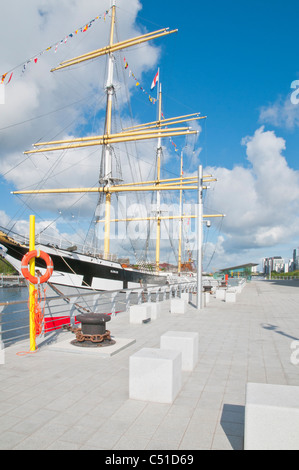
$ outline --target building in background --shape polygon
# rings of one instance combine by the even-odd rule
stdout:
[[[248,263],[242,265],[230,267],[219,270],[220,273],[225,275],[226,273],[230,277],[242,277],[251,278],[252,274],[257,272],[257,268],[258,264],[252,263]]]
[[[284,259],[280,256],[273,256],[275,257],[265,258],[263,260],[263,272],[264,274],[268,274],[273,271],[278,272],[276,273],[288,272],[289,268],[289,262]]]
[[[291,269],[290,270],[294,271],[299,269],[299,248],[293,250],[293,257],[291,265]]]

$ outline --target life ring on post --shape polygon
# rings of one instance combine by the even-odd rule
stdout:
[[[53,273],[54,267],[53,262],[50,256],[46,253],[42,251],[38,250],[33,250],[24,255],[22,259],[21,266],[21,271],[25,279],[27,279],[30,283],[35,284],[41,284],[47,282]],[[32,258],[39,258],[43,259],[46,264],[47,268],[45,274],[41,276],[35,276],[31,275],[28,266],[29,263]]]

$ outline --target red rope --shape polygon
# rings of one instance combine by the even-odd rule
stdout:
[[[42,299],[41,294],[41,290],[39,285],[39,288],[34,290],[31,295],[32,299],[31,305],[35,306],[34,307],[34,319],[33,317],[34,325],[34,334],[35,338],[42,334],[44,322],[44,316],[46,296],[46,288],[44,288],[44,295]],[[18,352],[17,355],[22,355],[31,354],[36,352],[38,348],[34,351],[26,351]],[[30,311],[30,297],[28,303],[29,313]],[[43,306],[41,305],[43,301]]]

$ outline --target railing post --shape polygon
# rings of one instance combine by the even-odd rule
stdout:
[[[138,305],[142,303],[142,299],[143,289],[140,289],[138,292],[138,297],[137,301]]]
[[[75,312],[77,308],[76,304],[80,296],[79,297],[75,297],[71,300],[70,301],[70,308],[69,312],[70,318],[70,325],[71,327],[75,327]]]
[[[130,306],[130,296],[131,292],[129,291],[127,291],[126,294],[126,312],[129,312]]]
[[[116,300],[117,292],[115,292],[111,294],[112,307],[111,312],[111,316],[115,316],[116,308]]]
[[[163,289],[163,297],[162,295],[163,301],[166,301],[167,295],[167,289],[165,286]]]
[[[94,312],[96,312],[98,304],[100,303],[101,295],[102,294],[96,294],[98,295],[94,295],[93,300],[93,305],[92,303],[93,307],[92,308]]]

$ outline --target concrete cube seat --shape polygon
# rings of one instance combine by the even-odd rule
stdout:
[[[140,324],[151,319],[151,311],[148,303],[142,303],[144,304],[132,305],[130,306],[130,310],[129,314],[130,318],[130,323],[139,324]]]
[[[187,307],[187,301],[183,299],[177,298],[172,298],[170,301],[170,312],[176,314],[182,314],[186,313]]]
[[[156,320],[160,315],[161,313],[161,309],[162,307],[161,302],[152,302],[148,304],[150,309],[151,318],[152,320]]]
[[[168,350],[164,350],[153,348],[143,348],[131,356],[129,362],[129,397],[133,399],[162,403],[172,403],[181,388],[182,382],[182,354],[178,351]]]
[[[206,306],[210,301],[211,296],[210,292],[205,292],[203,293],[204,305]]]
[[[246,389],[245,419],[244,438],[244,450],[299,450],[299,386],[295,386],[255,383],[248,383]]]
[[[222,288],[218,288],[220,289],[216,289],[216,299],[223,300],[225,299],[225,295],[226,289]]]
[[[236,302],[236,292],[234,291],[226,291],[225,296],[225,302]]]
[[[185,302],[189,302],[190,298],[190,293],[188,292],[182,292],[180,297],[181,299],[187,301]]]
[[[168,331],[160,337],[160,348],[163,349],[176,350],[182,352],[182,370],[187,371],[193,370],[198,360],[198,333],[194,332]]]

